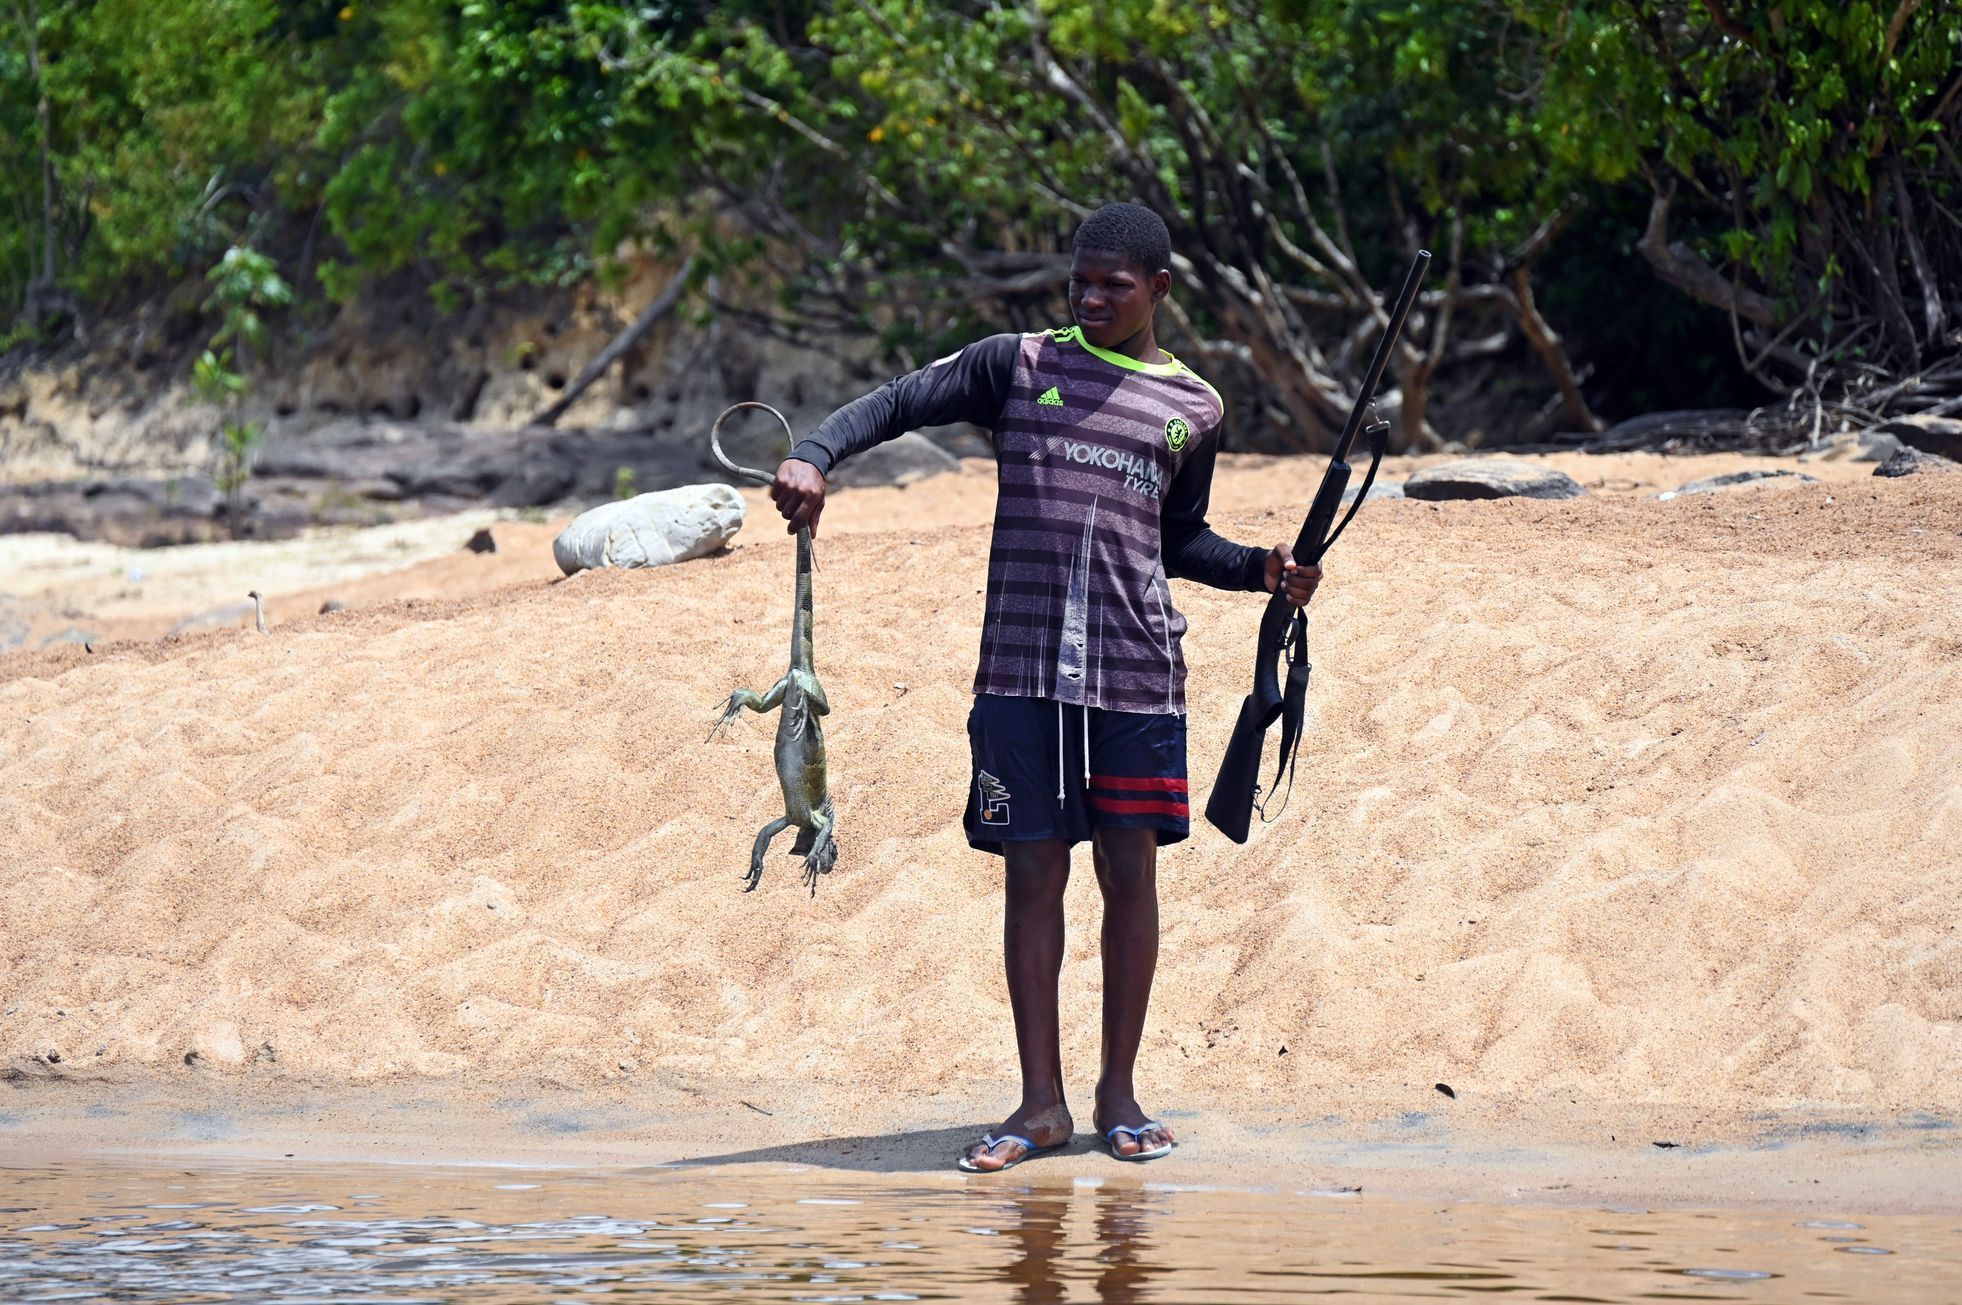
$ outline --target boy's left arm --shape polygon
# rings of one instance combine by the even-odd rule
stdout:
[[[1215,460],[1216,438],[1208,438],[1191,454],[1169,486],[1161,508],[1161,531],[1167,576],[1189,579],[1220,589],[1270,593],[1283,584],[1288,601],[1297,608],[1308,603],[1323,575],[1320,565],[1300,566],[1292,559],[1286,542],[1267,550],[1235,544],[1212,531],[1206,520]]]

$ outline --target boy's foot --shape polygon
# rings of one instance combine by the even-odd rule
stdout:
[[[996,1172],[1011,1166],[1034,1154],[1060,1147],[1068,1143],[1073,1135],[1073,1119],[1066,1106],[1057,1105],[1035,1112],[1019,1110],[982,1139],[970,1146],[960,1157],[960,1168],[974,1172]]]
[[[1094,1125],[1119,1159],[1126,1159],[1144,1153],[1161,1153],[1176,1145],[1176,1136],[1169,1127],[1152,1119],[1142,1109],[1132,1096],[1106,1102],[1100,1099],[1094,1114]]]

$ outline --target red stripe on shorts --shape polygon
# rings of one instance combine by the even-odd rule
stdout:
[[[1118,790],[1163,792],[1184,794],[1188,792],[1188,781],[1184,778],[1160,777],[1125,777],[1092,775],[1090,782],[1091,787]]]
[[[1189,808],[1186,802],[1163,799],[1149,800],[1128,800],[1103,797],[1093,793],[1088,796],[1089,805],[1095,810],[1111,814],[1157,814],[1189,819]]]

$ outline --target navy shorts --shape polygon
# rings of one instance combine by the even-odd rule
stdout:
[[[1090,839],[1094,826],[1155,829],[1160,846],[1180,841],[1190,835],[1184,716],[1132,713],[1065,705],[1046,699],[978,694],[967,722],[973,770],[964,820],[968,842],[976,849],[1001,855],[1004,843],[1056,839],[1073,844]]]

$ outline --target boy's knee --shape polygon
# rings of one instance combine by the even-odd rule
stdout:
[[[1100,887],[1107,893],[1144,891],[1155,887],[1156,831],[1149,829],[1124,829],[1102,828],[1097,831],[1095,865]]]
[[[1003,852],[1006,865],[1006,889],[1010,899],[1019,902],[1032,902],[1053,899],[1060,902],[1067,884],[1069,872],[1068,847],[1060,842],[1044,842],[1007,845]]]

